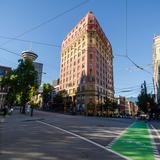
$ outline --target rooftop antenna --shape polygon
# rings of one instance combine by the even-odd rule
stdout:
[[[31,52],[32,50],[32,42],[30,42],[29,49]]]

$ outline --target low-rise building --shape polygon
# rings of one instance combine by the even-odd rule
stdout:
[[[135,116],[136,115],[138,111],[138,107],[134,102],[128,101],[127,105],[127,109],[126,113],[130,115]],[[127,113],[127,111],[128,111],[128,112]]]
[[[138,107],[134,102],[128,101],[126,97],[120,96],[116,98],[118,107],[118,113],[122,115],[132,115],[132,116],[136,115],[138,111]]]
[[[117,101],[118,109],[118,113],[123,115],[124,113],[125,115],[126,102],[126,98],[122,96],[118,96],[120,97],[116,97]]]

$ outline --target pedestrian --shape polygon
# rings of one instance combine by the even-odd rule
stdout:
[[[32,118],[33,114],[33,108],[34,110],[33,106],[29,107],[31,108],[31,114],[30,114]]]
[[[27,103],[27,114],[31,113],[30,112],[30,105],[31,104]]]
[[[6,103],[3,110],[3,116],[5,117],[6,116],[8,111],[8,107]]]

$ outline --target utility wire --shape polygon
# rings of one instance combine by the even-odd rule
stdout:
[[[122,92],[125,91],[123,92],[130,90],[138,90],[142,88],[140,86],[136,88],[130,88],[126,89],[114,90],[117,92]],[[153,86],[146,86],[149,88],[153,88]]]
[[[137,84],[139,85],[136,85],[128,87],[120,88],[116,88],[117,90],[128,89],[139,87],[141,85]],[[146,85],[151,85],[153,83],[151,82]]]
[[[126,22],[125,25],[126,23],[126,32],[125,37],[126,35],[125,40],[125,46],[126,48],[125,53],[126,51],[125,55],[116,55],[119,56],[126,58],[135,66],[137,66],[135,67],[147,73],[152,75],[152,73],[146,70],[142,67],[137,64],[129,57],[128,52],[128,5],[127,0],[125,1],[126,3],[126,18],[125,16],[126,20],[125,18]]]
[[[16,38],[3,36],[0,35],[0,38],[5,39],[13,40],[23,42],[27,42],[28,44],[28,42],[40,45],[42,45],[54,47],[60,48],[60,45],[51,44],[49,43],[41,42],[30,40],[28,40]]]
[[[68,9],[61,13],[43,22],[31,28],[20,34],[15,37],[16,38],[18,38],[22,36],[35,30],[41,27],[42,26],[47,24],[51,22],[64,15],[82,6],[87,3],[88,3],[89,0],[86,0],[73,7],[69,9]],[[12,39],[8,40],[4,42],[1,44],[0,45],[1,46],[2,46],[14,40],[15,39],[10,40]]]
[[[4,48],[1,48],[0,46],[0,50],[2,50],[15,55],[18,56],[19,56],[21,55],[17,53]]]
[[[142,67],[138,65],[127,55],[127,59],[139,69],[151,75],[152,75],[152,73]]]

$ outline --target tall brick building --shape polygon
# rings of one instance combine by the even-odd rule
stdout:
[[[96,112],[98,104],[104,103],[106,96],[113,99],[114,95],[113,74],[113,62],[112,47],[109,41],[102,30],[96,18],[92,12],[88,12],[86,16],[80,20],[80,22],[69,32],[64,40],[63,39],[61,50],[60,78],[60,90],[66,90],[69,95],[72,99],[73,104],[79,109],[81,107],[85,110],[92,108]]]

